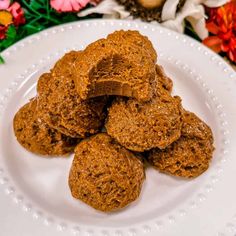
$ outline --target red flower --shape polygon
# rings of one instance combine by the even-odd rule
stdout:
[[[21,24],[24,24],[25,22],[24,12],[19,3],[18,2],[14,2],[7,10],[12,14],[13,18],[14,25],[17,26]]]
[[[24,11],[23,10],[18,2],[15,2],[11,4],[9,0],[4,0],[0,1],[0,40],[5,39],[6,37],[6,33],[8,29],[9,25],[14,24],[16,27],[20,25],[25,23]]]
[[[2,26],[0,24],[0,40],[1,40],[5,39],[6,35],[6,34],[8,27]]]
[[[236,62],[236,1],[232,0],[232,1],[219,8],[206,8],[209,17],[207,21],[206,26],[208,30],[212,35],[203,40],[203,43],[218,53],[223,52],[227,53],[227,54],[231,61]]]

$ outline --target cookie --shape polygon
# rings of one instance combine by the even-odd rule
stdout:
[[[80,52],[73,52],[68,53],[58,61],[50,73],[43,74],[40,78],[37,85],[38,99],[38,113],[41,119],[51,127],[68,136],[78,138],[83,138],[91,134],[97,133],[103,125],[103,123],[105,116],[105,106],[107,101],[107,97],[101,97],[85,100],[87,101],[82,100],[76,91],[73,79],[71,66],[80,54]]]
[[[70,170],[69,179],[69,186],[73,197],[82,201],[94,208],[98,210],[106,212],[118,210],[126,206],[137,199],[140,194],[143,181],[144,181],[145,177],[144,169],[142,161],[131,152],[121,146],[108,135],[105,133],[101,133],[84,140],[76,146],[74,159]]]
[[[192,178],[198,176],[208,169],[210,161],[211,161],[214,149],[213,142],[213,136],[210,127],[192,112],[184,112],[183,119],[183,125],[181,137],[175,142],[163,150],[157,149],[153,149],[150,153],[148,159],[149,161],[154,167],[162,172],[172,175],[177,176],[188,178]]]
[[[166,90],[171,93],[172,91],[173,86],[173,82],[166,74],[162,66],[158,65],[156,65],[156,73],[158,82],[157,83],[158,86],[157,89],[161,90],[162,88]]]
[[[77,91],[82,99],[86,99],[104,95],[118,95],[122,96],[133,97],[140,101],[147,101],[152,99],[155,79],[155,65],[157,57],[156,53],[151,43],[148,38],[142,35],[137,31],[125,31],[121,30],[111,34],[105,39],[101,39],[87,46],[81,54],[76,60],[74,66],[75,70],[74,79]]]
[[[181,99],[178,97],[172,97],[167,90],[162,89],[162,91],[158,93],[159,95],[154,98],[149,102],[141,103],[134,99],[117,98],[109,109],[107,121],[105,125],[108,134],[118,141],[121,145],[130,150],[140,152],[146,151],[156,147],[163,149],[175,141],[180,137],[182,124],[181,117],[182,106],[181,105]]]
[[[73,152],[74,148],[79,140],[77,139],[71,138],[61,133],[56,130],[51,128],[46,124],[42,120],[38,119],[36,109],[37,104],[37,100],[33,99],[28,103],[21,108],[15,115],[13,123],[15,135],[18,141],[23,147],[29,151],[37,154],[46,155],[53,155],[57,156],[60,155],[64,155],[68,153]]]
[[[107,36],[107,39],[112,41],[113,43],[114,44],[121,45],[128,48],[125,49],[128,50],[133,50],[129,47],[132,46],[136,48],[136,50],[142,51],[142,53],[148,54],[154,64],[157,60],[157,55],[156,51],[153,46],[150,40],[145,36],[141,34],[140,33],[139,31],[131,30],[126,30],[128,31],[122,30],[118,30],[120,31],[115,31]]]

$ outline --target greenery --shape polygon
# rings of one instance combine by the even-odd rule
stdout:
[[[0,64],[3,64],[5,62],[1,55],[0,56]]]
[[[4,40],[0,40],[0,52],[2,51],[11,45],[25,37],[33,34],[53,26],[78,20],[77,13],[59,13],[50,7],[50,0],[22,0],[18,1],[21,5],[24,11],[26,22],[25,24],[20,26],[16,28],[13,24],[8,27],[6,38]],[[4,59],[0,56],[0,64],[4,63]]]
[[[59,25],[65,23],[76,21],[78,20],[77,13],[74,12],[60,13],[51,8],[50,4],[50,0],[18,0],[18,1],[23,9],[24,13],[25,20],[25,24],[20,25],[16,28],[13,23],[8,27],[5,39],[0,40],[0,52],[7,48],[18,41],[28,36],[48,28],[54,26]],[[194,38],[199,41],[201,40],[194,31],[190,23],[186,21],[185,24],[185,31],[184,33]],[[101,15],[95,14],[89,17],[89,18],[93,18],[95,17],[100,19]],[[0,64],[4,64],[4,59],[0,54]],[[87,16],[81,19],[88,18]],[[13,3],[13,0],[10,1]]]

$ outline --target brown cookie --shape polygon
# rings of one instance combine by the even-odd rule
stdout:
[[[21,108],[16,114],[13,122],[15,135],[18,141],[23,147],[32,152],[37,154],[48,155],[63,155],[69,153],[73,151],[75,146],[79,140],[72,138],[66,136],[51,128],[46,124],[39,119],[36,114],[36,110],[37,100],[33,99],[28,103]]]
[[[156,53],[151,43],[148,38],[142,35],[137,31],[125,31],[121,30],[111,34],[105,39],[101,39],[87,46],[86,48],[76,60],[74,65],[75,69],[74,79],[77,91],[82,99],[84,99],[104,95],[118,95],[122,96],[133,97],[140,101],[147,101],[151,99],[153,95],[155,76],[155,63],[157,58]]]
[[[163,67],[159,65],[156,65],[156,72],[158,83],[157,82],[158,86],[158,89],[161,89],[162,88],[170,92],[170,93],[172,92],[173,84],[172,80],[168,77],[164,71]]]
[[[38,114],[49,126],[71,137],[84,137],[90,134],[96,133],[102,127],[105,116],[104,110],[107,100],[105,97],[100,97],[83,101],[79,96],[75,89],[72,73],[72,65],[77,57],[80,55],[80,52],[73,52],[68,53],[59,60],[51,71],[51,73],[43,74],[39,79],[37,87],[38,95]]]
[[[153,149],[150,153],[148,159],[151,164],[156,168],[162,172],[176,176],[191,178],[198,176],[208,169],[210,160],[212,159],[212,155],[214,150],[213,141],[213,137],[212,132],[209,126],[207,125],[199,118],[193,113],[189,112],[184,112],[183,119],[183,125],[181,137],[175,142],[163,150],[157,149]]]
[[[169,145],[180,137],[182,123],[181,120],[181,110],[182,112],[181,99],[178,97],[172,97],[167,90],[161,89],[162,91],[158,93],[158,95],[149,102],[141,103],[134,99],[117,98],[109,109],[107,121],[105,126],[107,130],[107,133],[117,140],[120,144],[130,150],[141,152],[157,147],[164,148]]]
[[[101,133],[82,141],[75,149],[75,154],[69,176],[69,186],[73,197],[78,199],[98,210],[107,212],[117,210],[124,207],[137,199],[140,193],[143,181],[144,181],[145,177],[144,169],[142,161],[131,152],[127,150],[114,141],[110,136],[105,133]]]
[[[139,31],[131,30],[126,30],[128,31],[122,30],[118,30],[120,31],[115,31],[107,36],[107,39],[112,41],[114,43],[113,44],[124,47],[125,50],[131,50],[133,49],[129,47],[131,46],[135,47],[136,50],[138,50],[142,51],[142,53],[148,54],[154,64],[157,60],[157,55],[156,51],[153,46],[150,40],[145,36],[141,34],[140,33]]]

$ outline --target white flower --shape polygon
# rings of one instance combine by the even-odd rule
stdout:
[[[93,13],[105,14],[103,16],[103,18],[111,18],[122,19],[126,19],[130,17],[130,13],[129,12],[125,10],[124,6],[123,6],[119,4],[114,0],[104,0],[96,6],[82,11],[78,13],[78,16],[81,17],[89,15]]]
[[[178,32],[183,33],[184,29],[184,20],[186,19],[192,26],[194,30],[201,39],[203,39],[207,37],[208,36],[208,32],[205,26],[205,13],[204,8],[202,4],[204,3],[204,5],[211,7],[217,7],[222,5],[226,3],[228,1],[226,0],[187,0],[181,10],[177,13],[176,14],[178,1],[174,0],[176,4],[173,4],[173,0],[167,0],[164,5],[163,7],[162,14],[162,25],[166,27],[174,30]]]
[[[179,0],[167,0],[164,5],[162,11],[161,18],[162,20],[161,24],[166,27],[181,33],[185,32],[184,31],[185,24],[184,23],[186,19],[192,26],[194,30],[201,39],[208,37],[208,32],[205,26],[205,13],[204,8],[202,4],[211,7],[217,7],[225,4],[229,0],[186,0],[184,5],[178,13],[177,8]],[[116,0],[104,0],[96,6],[82,11],[78,13],[78,16],[86,16],[90,14],[95,13],[103,14],[103,18],[108,18],[129,19],[133,19],[129,12],[125,10],[124,6],[118,4]]]

